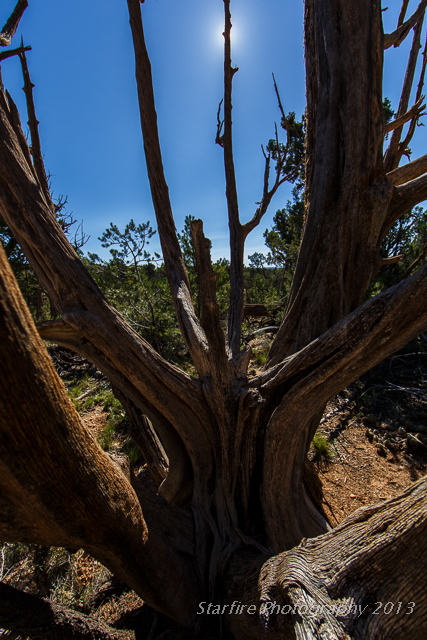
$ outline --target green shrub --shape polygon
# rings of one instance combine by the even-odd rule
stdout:
[[[326,437],[320,433],[316,433],[314,437],[311,445],[314,453],[313,456],[313,461],[326,464],[331,461],[332,457],[332,453],[331,446]]]

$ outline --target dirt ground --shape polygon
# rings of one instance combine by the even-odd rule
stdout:
[[[84,426],[90,431],[96,439],[105,427],[108,420],[108,415],[101,407],[97,407],[89,412],[81,414],[80,417],[82,421]]]
[[[410,484],[427,474],[427,446],[424,451],[412,452],[408,449],[391,451],[387,449],[379,448],[375,441],[370,441],[366,434],[367,428],[362,422],[355,419],[348,422],[341,416],[335,416],[321,424],[320,431],[327,437],[333,432],[339,430],[337,437],[331,444],[332,460],[327,463],[318,462],[317,466],[324,493],[324,508],[333,526],[339,523],[359,507],[380,502],[394,497],[400,493]]]

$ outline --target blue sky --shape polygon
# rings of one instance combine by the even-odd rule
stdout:
[[[30,1],[12,45],[17,47],[21,33],[32,48],[28,60],[33,83],[43,151],[55,195],[68,195],[69,209],[91,237],[86,249],[103,254],[98,237],[111,221],[123,229],[128,220],[155,222],[143,155],[134,73],[133,52],[125,0],[75,0],[68,2],[49,0]],[[217,106],[222,96],[223,2],[219,0],[148,0],[142,5],[147,43],[152,64],[163,157],[177,229],[182,230],[185,216],[191,214],[204,220],[205,234],[212,239],[212,258],[228,257],[228,232],[222,150],[214,144]],[[261,196],[264,163],[261,148],[274,133],[274,121],[280,119],[271,77],[274,71],[285,109],[301,116],[305,106],[303,54],[303,0],[232,0],[233,39],[232,44],[233,63],[240,68],[234,79],[233,113],[235,160],[242,222],[251,217]],[[410,44],[409,38],[403,49],[386,52],[385,90],[396,110],[405,66],[405,54]],[[247,238],[246,255],[265,250],[263,235],[277,209],[283,207],[290,196],[291,187],[285,184],[274,199],[261,225]],[[22,82],[18,59],[3,62],[3,80],[23,113]],[[384,18],[387,31],[394,29],[401,2],[390,0]],[[412,145],[415,158],[426,152],[426,130],[419,129],[417,143]],[[3,0],[0,21],[3,25],[16,0]],[[153,238],[150,247],[156,251],[159,243]],[[409,8],[410,13],[418,2],[411,0]]]

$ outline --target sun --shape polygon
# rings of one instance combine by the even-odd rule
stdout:
[[[224,47],[224,38],[223,34],[224,30],[224,24],[219,24],[221,25],[216,25],[215,30],[215,43],[219,46]],[[233,24],[231,32],[231,46],[235,45],[238,40],[238,31]]]

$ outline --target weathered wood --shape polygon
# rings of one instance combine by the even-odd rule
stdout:
[[[158,491],[172,504],[180,504],[188,499],[192,492],[193,480],[193,472],[190,458],[183,441],[169,420],[145,397],[137,390],[130,377],[123,376],[102,352],[75,330],[61,320],[42,322],[37,325],[39,334],[42,338],[69,348],[85,357],[98,367],[100,371],[106,375],[112,385],[118,389],[136,405],[143,413],[149,417],[161,439],[166,451],[169,463],[167,476]]]
[[[224,151],[224,161],[226,184],[226,193],[230,234],[230,302],[227,323],[227,346],[230,358],[235,359],[240,352],[241,328],[243,309],[243,293],[244,289],[243,266],[244,237],[240,220],[238,200],[233,153],[232,126],[232,83],[234,75],[239,69],[232,66],[231,49],[231,32],[232,26],[230,8],[230,0],[224,0],[225,17],[224,38],[224,131],[222,139],[222,144]]]
[[[159,486],[164,481],[167,476],[169,463],[166,453],[148,417],[142,413],[140,409],[117,388],[113,387],[113,392],[124,408],[129,422],[129,434],[134,441],[139,447],[149,470],[155,481]]]
[[[189,455],[197,459],[204,441],[205,445],[204,457],[206,473],[209,473],[209,461],[211,457],[206,430],[210,420],[203,416],[207,409],[200,383],[166,361],[144,340],[139,336],[107,302],[70,245],[55,217],[52,202],[47,203],[34,176],[32,165],[28,165],[28,148],[25,154],[21,145],[26,144],[24,137],[16,134],[16,121],[11,122],[12,116],[4,96],[0,106],[0,137],[10,143],[0,147],[0,166],[3,178],[0,184],[0,212],[22,247],[35,271],[66,324],[73,328],[82,338],[83,342],[88,341],[118,379],[124,378],[135,391],[135,397],[142,396],[178,433]],[[123,391],[133,399],[129,389]]]
[[[171,551],[172,535],[167,544],[158,536],[150,536],[145,523],[138,498],[128,481],[84,428],[51,362],[23,300],[2,248],[0,249],[0,369],[8,372],[0,386],[0,536],[2,540],[29,542],[51,546],[83,547],[156,607],[188,624],[197,601],[196,581],[190,557]],[[184,583],[182,612],[174,611],[177,601],[176,592]],[[171,518],[175,512],[165,503],[163,509],[171,509]]]
[[[427,523],[427,480],[423,479],[409,487],[399,496],[384,503],[362,508],[356,511],[332,531],[312,540],[303,540],[293,549],[269,558],[256,557],[247,550],[240,550],[231,558],[224,584],[227,624],[237,638],[248,640],[260,640],[266,637],[276,640],[314,640],[319,638],[333,640],[401,639],[409,636],[417,640],[424,640],[427,633],[427,603],[425,597],[425,573],[427,569],[426,537]],[[245,606],[236,614],[236,604]]]
[[[128,0],[128,6],[135,53],[136,79],[140,111],[141,126],[143,135],[148,174],[166,271],[178,320],[182,334],[200,376],[204,375],[209,370],[206,360],[207,342],[194,310],[189,282],[176,232],[168,190],[164,174],[158,132],[151,71],[151,67],[146,48],[141,15],[140,0]]]
[[[269,312],[266,306],[261,304],[244,304],[244,311],[243,318],[250,317],[259,317],[268,315]]]
[[[277,614],[278,606],[286,611],[296,610],[292,616],[297,640],[312,640],[319,638],[364,640],[368,638],[398,640],[409,636],[415,640],[424,640],[427,634],[427,605],[424,594],[427,565],[427,481],[423,479],[411,486],[401,495],[382,504],[359,509],[333,531],[314,540],[302,541],[297,548],[272,558],[262,568],[259,579],[260,603],[264,603],[264,624],[267,628],[280,629],[286,615]]]
[[[403,184],[421,176],[427,172],[427,154],[420,158],[395,169],[387,174],[387,179],[396,186]]]
[[[276,405],[266,429],[264,454],[265,458],[262,490],[264,514],[270,545],[277,553],[280,549],[289,549],[300,541],[302,537],[313,537],[324,524],[313,508],[303,486],[303,462],[317,426],[312,420],[330,398],[377,363],[400,348],[423,331],[427,324],[425,301],[427,297],[427,265],[415,275],[367,302],[289,360],[260,388],[268,407],[270,391],[274,397],[280,387],[287,389],[280,404]],[[255,385],[266,379],[261,376]],[[311,407],[306,407],[309,396]],[[297,430],[299,438],[294,437]]]
[[[386,124],[385,125],[385,133],[388,133],[401,126],[416,116],[424,115],[423,112],[425,108],[424,102],[424,98],[420,98],[408,111],[394,120]]]
[[[392,46],[396,47],[400,45],[408,35],[410,31],[419,21],[423,17],[427,4],[427,0],[422,0],[413,15],[404,23],[398,26],[398,27],[393,33],[384,35],[384,50]]]
[[[229,370],[224,335],[220,320],[219,307],[216,294],[216,282],[218,277],[212,268],[210,253],[210,241],[205,238],[203,231],[203,222],[199,220],[193,220],[190,225],[195,253],[201,316],[200,321],[208,340],[209,346],[210,374],[225,382],[229,375]]]
[[[18,1],[12,13],[6,23],[3,27],[0,34],[0,46],[9,46],[16,31],[18,27],[23,14],[28,5],[28,0],[18,0]]]
[[[426,175],[398,184],[411,171],[422,171],[423,161],[387,178],[383,152],[384,124],[382,105],[383,38],[380,0],[305,0],[305,46],[307,89],[306,217],[300,253],[285,318],[274,341],[265,372],[247,379],[250,349],[241,350],[240,337],[243,308],[243,249],[246,232],[259,220],[263,205],[247,225],[240,224],[232,151],[231,86],[235,70],[231,64],[229,0],[225,0],[224,133],[220,122],[218,136],[224,150],[231,243],[231,293],[227,337],[222,334],[208,247],[200,221],[193,224],[202,316],[196,317],[173,220],[158,137],[150,64],[145,46],[139,0],[128,0],[135,51],[137,84],[148,171],[171,292],[181,330],[200,377],[195,380],[161,358],[108,304],[57,225],[53,204],[35,168],[13,100],[0,91],[0,210],[63,319],[39,326],[40,334],[87,356],[152,423],[145,434],[153,437],[152,466],[158,482],[165,476],[160,440],[170,464],[157,496],[142,476],[134,477],[127,463],[104,454],[81,424],[57,379],[8,274],[3,298],[18,306],[3,305],[6,321],[2,327],[0,361],[3,371],[14,372],[0,390],[0,447],[4,453],[0,466],[0,538],[85,547],[156,608],[189,626],[197,620],[198,601],[242,593],[257,603],[259,572],[269,598],[277,587],[287,602],[300,597],[311,603],[311,585],[277,584],[284,576],[275,567],[290,567],[298,577],[300,565],[291,565],[303,538],[318,536],[330,528],[305,477],[307,451],[326,401],[393,350],[426,328],[427,267],[406,281],[361,306],[369,279],[381,267],[380,244],[387,227],[410,207],[426,197]],[[311,566],[306,558],[307,580],[316,586],[316,571],[325,564],[328,584],[331,557],[340,557],[345,577],[346,557],[359,542],[360,558],[369,557],[370,536],[360,537],[359,519],[308,544],[319,556]],[[415,17],[404,23],[397,40],[415,26],[415,36],[408,74],[412,75],[420,25],[427,0],[423,0]],[[265,637],[261,622],[245,626],[232,617],[227,621],[239,638]],[[399,555],[414,529],[409,523],[407,538],[389,527],[391,544]],[[310,637],[305,621],[297,617],[286,626],[286,634]],[[408,494],[389,516],[403,525],[406,505],[416,504]],[[337,616],[327,619],[326,634],[348,634]],[[337,556],[334,545],[344,530],[348,546]],[[412,82],[405,82],[400,117],[408,115],[406,95]],[[381,637],[388,627],[368,628],[367,638]],[[267,157],[264,176],[264,205],[269,197]],[[263,618],[273,639],[274,622]],[[425,507],[421,507],[420,532],[425,525]],[[270,554],[289,550],[264,565]],[[408,565],[417,558],[408,551]],[[321,603],[320,588],[313,596]],[[400,140],[394,161],[402,151]]]
[[[299,350],[361,304],[367,286],[379,264],[379,234],[386,218],[393,187],[385,179],[383,165],[383,148],[384,126],[382,107],[382,81],[383,61],[381,7],[379,0],[364,0],[360,3],[337,0],[330,2],[311,0],[305,3],[305,43],[307,110],[306,159],[306,217],[297,265],[282,325],[272,345],[266,365],[270,366]]]
[[[427,198],[427,175],[424,174],[419,177],[409,181],[394,188],[393,195],[390,203],[389,210],[382,236],[383,236],[391,225],[414,206],[421,202]]]
[[[425,8],[415,25],[412,46],[408,60],[407,67],[402,89],[397,116],[399,118],[407,113],[414,79],[417,62],[421,45],[421,34]],[[389,172],[397,167],[404,153],[407,153],[407,145],[410,139],[406,140],[404,145],[400,144],[401,137],[403,129],[403,124],[393,130],[388,147],[384,156],[384,166],[386,171]],[[422,96],[417,95],[417,100]]]

